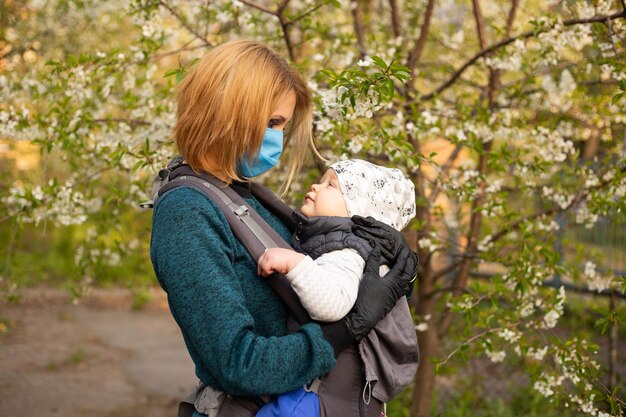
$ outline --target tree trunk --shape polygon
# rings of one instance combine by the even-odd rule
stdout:
[[[427,321],[428,327],[425,332],[418,332],[418,341],[420,349],[420,361],[416,378],[414,383],[412,396],[411,417],[426,417],[430,416],[430,412],[435,382],[434,364],[428,359],[438,357],[440,341],[437,332],[437,328],[434,324],[434,319],[436,299],[432,294],[433,286],[431,274],[425,273],[419,285],[418,302],[416,312],[422,321],[425,317],[430,316],[430,320]]]
[[[435,328],[431,328],[419,334],[418,339],[420,347],[421,358],[413,388],[411,412],[410,417],[426,417],[430,416],[435,380],[434,366],[428,358],[438,357],[439,341]]]
[[[594,132],[587,140],[583,145],[582,158],[585,161],[591,161],[597,154],[600,147],[600,135],[598,132]]]

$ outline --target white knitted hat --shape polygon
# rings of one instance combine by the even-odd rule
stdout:
[[[328,168],[335,170],[349,215],[370,216],[393,227],[398,230],[402,230],[416,214],[414,184],[398,169],[382,167],[363,160],[352,159],[340,161],[333,164]]]

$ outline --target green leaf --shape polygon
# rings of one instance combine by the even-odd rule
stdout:
[[[167,71],[164,75],[164,78],[166,78],[179,73],[180,69],[178,68],[174,69],[171,69]]]
[[[395,89],[394,83],[392,79],[388,79],[386,83],[388,99],[390,100],[393,98]]]
[[[388,67],[384,60],[377,56],[372,56],[371,58],[375,65],[382,69],[386,71]]]
[[[406,71],[402,70],[401,70],[393,72],[393,75],[400,80],[407,80],[411,78],[410,73]]]
[[[600,318],[594,323],[594,327],[596,328],[600,328],[601,334],[604,335],[610,326],[610,321],[606,318]]]
[[[608,399],[611,409],[611,414],[614,415],[621,415],[622,408],[621,407],[618,403],[615,398],[614,393],[609,394],[611,395],[607,395]]]
[[[327,69],[319,71],[321,72],[319,73],[332,81],[338,80],[337,79],[337,74],[334,72],[330,70],[325,70]]]
[[[145,161],[139,161],[136,163],[135,164],[132,169],[134,171],[136,171],[143,166],[144,162]]]

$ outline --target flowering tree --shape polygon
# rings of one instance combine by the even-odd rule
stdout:
[[[136,0],[132,2],[83,0],[32,1],[21,4],[3,2],[10,23],[0,35],[0,136],[12,146],[24,140],[41,149],[43,172],[33,181],[18,181],[4,193],[5,217],[18,224],[50,222],[56,225],[88,224],[87,232],[74,260],[87,273],[94,262],[118,263],[131,251],[147,253],[147,235],[131,227],[133,221],[150,222],[146,214],[133,211],[139,201],[148,200],[149,179],[175,153],[169,136],[175,119],[174,87],[198,57],[221,41],[242,37],[259,39],[285,54],[309,80],[316,102],[314,131],[320,148],[328,158],[359,157],[402,168],[416,183],[418,215],[406,237],[415,245],[421,261],[418,288],[413,299],[422,359],[412,392],[411,416],[429,415],[437,371],[461,357],[484,355],[493,362],[516,361],[528,370],[533,390],[567,408],[594,416],[622,415],[623,403],[615,390],[602,384],[596,346],[580,337],[557,337],[553,331],[568,301],[564,287],[546,288],[541,284],[557,275],[564,284],[580,284],[595,292],[620,290],[625,278],[597,268],[603,253],[588,250],[572,260],[556,251],[560,231],[577,224],[591,229],[600,218],[610,218],[616,228],[623,222],[626,205],[626,69],[626,7],[623,1],[567,2],[521,1],[347,0],[216,1]],[[602,323],[616,327],[623,320],[613,312]],[[489,281],[469,279],[476,272],[489,272]],[[297,183],[287,198],[293,199],[302,191]]]

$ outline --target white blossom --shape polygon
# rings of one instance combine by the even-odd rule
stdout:
[[[533,388],[541,394],[546,397],[551,397],[554,393],[552,386],[551,386],[545,381],[537,381],[533,384]]]
[[[498,336],[504,340],[510,343],[514,343],[518,341],[521,337],[521,334],[512,330],[508,329],[503,329],[498,332]]]
[[[554,220],[550,220],[548,223],[540,222],[537,223],[537,228],[538,230],[547,232],[558,231],[560,227],[558,223]]]
[[[536,348],[530,347],[527,352],[527,356],[532,359],[539,361],[543,360],[548,350],[548,346],[543,346],[545,347],[534,349]]]
[[[501,362],[505,359],[506,355],[506,351],[492,351],[486,350],[486,354],[492,362],[496,363]]]
[[[362,136],[358,135],[357,135],[349,141],[348,146],[349,151],[354,154],[356,154],[361,151],[365,142],[366,142],[366,138]]]
[[[477,246],[477,249],[482,252],[484,252],[488,250],[493,246],[492,237],[493,236],[488,235],[480,241]]]
[[[365,57],[365,58],[358,61],[357,65],[361,67],[369,67],[372,63],[372,61],[369,57]]]
[[[548,329],[553,328],[556,326],[557,322],[560,317],[560,312],[556,310],[550,310],[549,312],[544,315],[542,327]]]
[[[496,193],[500,191],[502,186],[503,180],[504,179],[494,179],[485,190],[486,193]]]
[[[592,291],[596,291],[599,293],[610,288],[614,280],[613,276],[609,275],[605,275],[601,274],[596,271],[596,265],[590,261],[586,261],[584,268],[584,274],[587,279],[587,284],[588,288]]]
[[[423,249],[426,249],[429,253],[435,252],[438,248],[437,244],[430,239],[428,238],[420,238],[418,242],[418,246]]]
[[[322,133],[326,132],[332,129],[332,125],[331,121],[327,118],[321,117],[315,124],[316,128]]]
[[[422,322],[415,326],[415,330],[419,332],[423,332],[427,330],[428,328],[428,324],[424,322]]]
[[[577,13],[580,18],[590,18],[594,16],[595,14],[595,9],[593,5],[593,3],[583,1],[581,2],[576,2],[576,7]]]
[[[426,110],[421,113],[421,117],[425,125],[432,125],[436,124],[439,120],[440,119],[427,110]]]
[[[589,209],[587,204],[581,202],[576,209],[575,214],[575,222],[578,224],[584,224],[586,228],[592,228],[598,221],[599,217],[596,213],[592,213]]]

